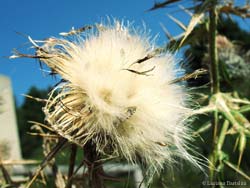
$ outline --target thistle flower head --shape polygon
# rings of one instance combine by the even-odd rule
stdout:
[[[60,135],[77,144],[83,146],[90,141],[95,143],[97,151],[107,155],[124,157],[130,162],[135,162],[139,159],[143,163],[151,165],[159,170],[165,162],[172,162],[176,155],[186,158],[190,158],[186,150],[186,141],[189,137],[188,128],[184,124],[184,120],[189,110],[184,106],[186,95],[180,85],[170,83],[175,77],[176,73],[174,69],[176,59],[169,53],[163,53],[155,55],[155,45],[144,35],[142,36],[128,27],[117,22],[112,26],[107,26],[95,32],[91,32],[84,37],[79,36],[72,40],[53,38],[48,39],[41,47],[37,47],[37,57],[65,80],[53,90],[44,109],[46,119]]]

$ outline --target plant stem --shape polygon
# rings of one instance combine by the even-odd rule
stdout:
[[[66,187],[67,188],[71,188],[72,186],[72,175],[73,177],[75,163],[77,151],[77,146],[74,144],[72,144],[71,147],[71,151],[69,164],[68,175],[68,181]]]
[[[216,10],[217,0],[212,0],[211,2],[211,6],[209,12],[209,43],[210,63],[210,71],[211,87],[211,91],[212,95],[214,95],[220,92],[219,77],[218,57],[217,50],[216,40],[217,28],[217,14]],[[218,129],[218,114],[217,110],[215,110],[213,116],[212,120],[213,134],[213,150],[211,154],[213,159],[212,162],[214,167],[216,167],[217,159],[215,149],[216,151],[216,147],[218,139],[217,133]],[[212,181],[214,178],[214,168],[210,169],[210,180]]]
[[[96,150],[96,148],[95,144],[90,141],[91,142],[86,143],[84,147],[84,155],[85,159],[88,163],[88,167],[89,183],[89,187],[92,188],[104,188],[104,182],[102,177],[101,174],[104,174],[103,167],[102,169],[102,164],[99,162],[98,161],[100,157]]]
[[[63,147],[67,142],[67,140],[63,138],[60,138],[57,144],[47,155],[43,160],[40,165],[31,179],[28,183],[26,187],[26,188],[30,188],[33,183],[39,175],[40,173],[48,164],[55,156]]]
[[[211,65],[210,70],[210,74],[212,83],[212,87],[211,87],[213,95],[220,92],[219,76],[218,57],[216,40],[217,28],[217,20],[218,16],[216,10],[216,8],[217,0],[214,0],[210,2],[212,3],[209,13],[209,21],[210,19],[209,28],[209,45],[210,61]]]

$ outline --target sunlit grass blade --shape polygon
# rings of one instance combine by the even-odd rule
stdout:
[[[225,160],[223,162],[230,168],[232,169],[241,175],[241,176],[250,181],[250,176],[249,176],[236,166],[230,162]]]

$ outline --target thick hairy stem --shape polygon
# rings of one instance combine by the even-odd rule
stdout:
[[[99,162],[98,161],[100,156],[99,155],[96,150],[95,144],[91,142],[88,142],[84,147],[84,155],[85,159],[88,164],[89,185],[90,188],[104,188],[104,183],[103,179],[101,175],[104,174],[103,167],[102,169],[102,164]]]
[[[211,0],[211,6],[209,12],[209,21],[210,19],[209,26],[209,43],[210,63],[210,70],[211,88],[212,95],[216,94],[220,92],[219,77],[219,73],[218,58],[216,41],[217,23],[217,15],[216,8],[217,0],[213,0],[212,2]],[[218,113],[216,110],[213,115],[212,121],[213,129],[213,152],[214,150],[215,151],[218,139],[217,130],[218,132]],[[213,160],[210,162],[212,162],[214,167],[216,167],[217,160],[216,157],[215,152],[214,152],[210,155],[214,155],[212,157]],[[214,178],[214,168],[213,168],[211,169],[210,170],[210,177],[212,181]]]
[[[217,0],[213,0],[212,3],[209,13],[210,22],[209,25],[209,44],[210,62],[210,72],[212,87],[211,85],[212,93],[215,94],[219,92],[220,92],[219,76],[218,59],[217,47],[216,43],[217,25],[217,20],[218,16],[216,10],[216,8]]]

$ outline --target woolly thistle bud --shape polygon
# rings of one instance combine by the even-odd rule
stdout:
[[[113,26],[103,27],[95,32],[90,32],[85,37],[77,36],[75,40],[52,38],[48,39],[41,47],[37,47],[37,57],[65,80],[53,90],[44,109],[46,119],[56,131],[61,136],[78,145],[83,146],[90,141],[96,144],[97,152],[108,155],[123,157],[133,163],[139,161],[152,166],[157,170],[161,168],[165,162],[172,162],[175,155],[193,160],[186,151],[186,140],[190,138],[187,126],[184,125],[184,120],[189,110],[184,105],[186,97],[182,86],[170,83],[176,77],[175,67],[176,61],[172,55],[166,52],[156,55],[155,45],[146,37],[140,35],[129,27],[116,22]]]

